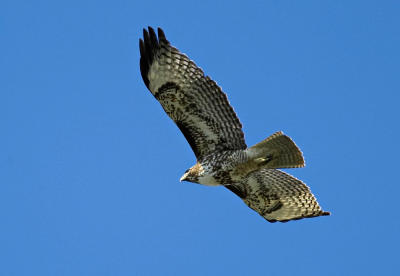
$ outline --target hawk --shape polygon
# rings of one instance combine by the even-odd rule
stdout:
[[[211,186],[223,186],[237,195],[250,207],[270,222],[285,222],[290,220],[329,215],[330,213],[322,210],[308,187],[301,181],[278,169],[283,168],[299,168],[305,165],[302,153],[295,143],[287,136],[281,132],[277,132],[259,143],[251,147],[247,147],[240,122],[229,102],[226,95],[216,83],[210,77],[206,76],[198,66],[184,54],[170,44],[162,29],[158,28],[158,37],[153,28],[143,29],[143,39],[139,40],[140,56],[140,70],[145,85],[182,132],[195,154],[197,161],[195,165],[186,171],[180,180]]]

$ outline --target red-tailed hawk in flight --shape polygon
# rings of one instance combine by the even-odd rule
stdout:
[[[189,143],[197,159],[197,163],[185,172],[181,180],[212,186],[221,185],[235,193],[250,207],[270,222],[291,220],[331,214],[322,210],[310,190],[303,182],[277,168],[297,168],[305,166],[302,153],[293,141],[281,132],[277,132],[259,143],[251,147],[247,147],[245,141],[241,123],[229,103],[226,95],[214,81],[204,74],[198,66],[184,54],[170,44],[162,30],[158,27],[158,38],[153,29],[149,26],[148,31],[144,29],[143,34],[144,38],[139,41],[141,58],[140,63],[141,74],[145,84],[152,94],[158,100],[169,117],[174,121]]]

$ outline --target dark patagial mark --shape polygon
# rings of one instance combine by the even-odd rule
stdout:
[[[164,92],[172,91],[171,90],[173,89],[178,90],[179,88],[179,87],[176,83],[172,82],[168,82],[164,84],[157,90],[157,91],[154,95],[154,96],[158,101],[160,97]]]
[[[245,191],[240,189],[236,186],[232,184],[227,184],[229,185],[224,185],[224,187],[225,187],[242,199],[246,198],[247,195]]]

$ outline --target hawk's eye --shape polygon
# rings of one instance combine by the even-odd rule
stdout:
[[[187,169],[185,172],[185,174],[189,172],[190,169]]]

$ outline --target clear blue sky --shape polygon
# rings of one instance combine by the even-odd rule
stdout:
[[[397,275],[400,242],[399,179],[400,5],[398,1],[247,1],[124,1],[32,1],[4,0],[0,8],[0,275],[338,275]],[[145,87],[140,76],[138,41],[144,26],[162,27],[171,43],[188,55],[224,89],[243,124],[247,143],[251,145],[280,130],[291,136],[303,151],[306,159],[307,168],[287,170],[308,184],[324,209],[332,212],[332,216],[290,222],[270,224],[249,208],[231,192],[221,187],[207,187],[178,181],[184,171],[195,163],[195,158],[183,136]]]

